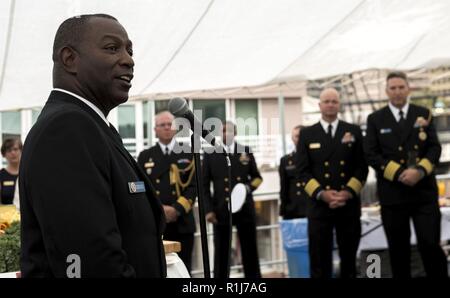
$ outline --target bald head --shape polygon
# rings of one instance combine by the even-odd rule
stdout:
[[[325,88],[320,94],[320,99],[321,101],[325,100],[329,98],[340,100],[340,95],[338,91],[334,88]]]
[[[330,123],[336,120],[338,113],[340,109],[340,97],[339,93],[336,89],[332,88],[327,88],[322,91],[320,95],[320,101],[319,105],[322,116],[322,119]]]
[[[174,118],[174,117],[170,112],[166,111],[162,111],[155,116],[155,133],[161,143],[165,144],[169,144],[172,140],[176,133],[176,131],[172,129],[172,125]]]
[[[155,115],[155,125],[158,125],[158,123],[163,121],[167,119],[170,119],[170,121],[173,121],[174,117],[169,111],[162,111]]]

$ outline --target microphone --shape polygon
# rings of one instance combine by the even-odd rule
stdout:
[[[225,148],[221,142],[213,136],[211,132],[203,127],[203,125],[189,108],[187,101],[183,98],[177,97],[171,99],[168,104],[169,111],[176,117],[181,118],[187,119],[189,121],[191,130],[195,135],[199,136],[205,140],[209,144],[215,148],[215,152],[223,153],[227,153]]]

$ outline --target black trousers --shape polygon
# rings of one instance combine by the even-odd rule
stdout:
[[[181,250],[178,254],[180,258],[183,262],[190,274],[192,263],[192,256],[194,241],[194,233],[178,233],[176,226],[172,224],[168,224],[164,233],[164,240],[177,241],[181,243]]]
[[[441,215],[437,200],[432,202],[404,204],[389,206],[382,206],[381,213],[384,228],[389,248],[392,273],[394,278],[411,278],[411,273],[410,262],[411,254],[410,239],[411,235],[410,226],[410,219],[412,219],[417,239],[418,248],[421,256],[425,271],[428,277],[448,277],[446,257],[440,245],[440,235]]]
[[[340,278],[356,278],[356,256],[361,234],[361,226],[359,217],[347,216],[330,216],[332,217],[314,218],[308,218],[309,256],[310,254],[310,270],[312,278],[332,278],[332,272],[333,233],[334,228],[336,231],[336,238],[339,252],[340,262]]]
[[[236,226],[240,244],[245,278],[261,278],[257,245],[256,224],[254,216],[250,216],[246,218],[237,214],[233,216],[233,225]],[[214,246],[215,250],[214,257],[214,278],[226,278],[228,262],[227,261],[227,257],[229,254],[229,229],[227,224],[216,224],[214,227]]]

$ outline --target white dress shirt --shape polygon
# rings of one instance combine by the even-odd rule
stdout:
[[[397,122],[401,121],[400,120],[400,109],[396,107],[389,102],[389,104],[388,105]],[[403,112],[403,116],[406,120],[409,107],[409,102],[407,102],[401,109]]]
[[[328,128],[330,124],[332,125],[332,137],[334,137],[336,132],[339,120],[340,119],[335,119],[332,123],[326,122],[325,120],[321,119],[320,118],[320,123],[324,130],[327,135],[328,131]]]
[[[78,95],[64,89],[58,88],[53,88],[53,91],[57,91],[65,93],[70,95],[78,99],[87,105],[98,114],[105,123],[109,126],[110,126],[110,124],[101,110],[91,102],[84,98]]]
[[[168,145],[167,143],[167,145],[160,142],[158,142],[159,145],[164,155],[165,153],[166,155],[166,146],[168,149],[168,153],[169,155],[172,151],[174,147],[175,143],[175,139],[174,137]]]

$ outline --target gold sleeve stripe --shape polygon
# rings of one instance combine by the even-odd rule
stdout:
[[[310,179],[306,185],[305,188],[306,193],[311,197],[312,197],[315,191],[320,187],[320,183],[315,179]]]
[[[169,174],[170,185],[172,185],[176,184],[177,179],[176,172],[174,169],[174,165],[176,168],[176,165],[172,164],[170,169]]]
[[[185,197],[181,196],[177,201],[180,205],[182,205],[186,213],[188,213],[191,209],[191,205],[187,199]]]
[[[426,158],[422,158],[418,164],[418,165],[422,166],[426,171],[427,175],[430,175],[432,172],[434,167],[432,163]]]
[[[356,194],[359,194],[363,186],[363,183],[361,181],[354,177],[352,177],[347,184],[347,186],[351,188]]]
[[[393,181],[396,173],[399,169],[401,167],[398,163],[393,161],[389,161],[384,171],[384,178],[390,181]]]
[[[262,182],[262,179],[260,178],[256,178],[252,180],[251,185],[252,187],[257,188],[259,187]]]

